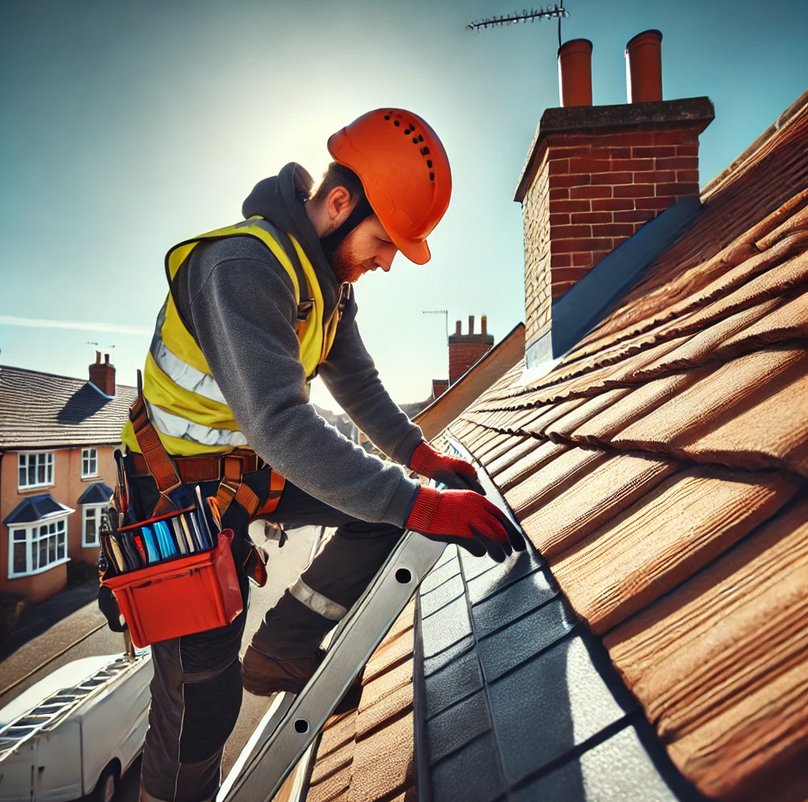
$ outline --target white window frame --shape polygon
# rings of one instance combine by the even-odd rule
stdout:
[[[98,448],[84,448],[81,453],[81,459],[82,463],[81,470],[81,478],[84,479],[98,477]],[[86,471],[85,469],[85,464],[89,465]]]
[[[82,505],[82,548],[93,548],[100,547],[99,531],[100,527],[102,510],[109,506],[109,502],[98,504],[90,504]],[[89,541],[87,537],[87,530],[88,512],[94,513],[95,527],[95,532],[96,538],[94,542]]]
[[[43,573],[69,561],[68,550],[68,533],[67,518],[74,510],[70,510],[51,518],[47,518],[21,525],[9,525],[9,544],[8,575],[9,579],[19,578]],[[49,560],[42,566],[39,561],[40,551],[39,543],[44,540],[49,542],[52,538],[54,542],[54,560]],[[24,571],[15,571],[14,562],[14,549],[15,543],[24,543],[26,567]],[[60,547],[60,539],[63,546],[63,556],[59,557]],[[14,537],[19,533],[25,533],[23,538]],[[50,548],[46,545],[46,559]],[[36,562],[36,568],[32,567]]]
[[[18,490],[23,491],[38,488],[53,486],[55,483],[55,459],[53,450],[45,452],[24,452],[18,453]],[[32,458],[34,463],[34,470],[37,477],[34,483],[24,484],[21,481],[21,471],[25,469],[26,477],[31,468],[31,462]],[[38,477],[41,461],[44,472],[44,481],[39,481]]]

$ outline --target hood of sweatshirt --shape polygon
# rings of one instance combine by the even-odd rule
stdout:
[[[308,256],[314,268],[322,290],[327,314],[329,316],[335,305],[339,290],[339,283],[321,247],[320,240],[305,211],[304,204],[311,194],[313,179],[303,167],[295,163],[289,163],[275,176],[264,179],[255,186],[242,205],[242,212],[245,219],[255,215],[259,215],[296,238]]]

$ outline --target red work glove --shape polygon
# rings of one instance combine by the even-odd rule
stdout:
[[[424,441],[415,448],[410,460],[411,469],[422,475],[445,485],[451,489],[469,489],[484,495],[485,491],[477,480],[476,472],[472,465],[464,460],[439,453]]]
[[[419,488],[414,506],[406,523],[407,527],[434,540],[456,544],[465,548],[476,556],[483,556],[487,553],[495,561],[502,562],[513,550],[522,551],[526,548],[523,537],[503,512],[485,498],[470,490],[438,490],[434,487],[423,487]]]

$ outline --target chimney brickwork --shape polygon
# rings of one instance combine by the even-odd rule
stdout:
[[[101,353],[96,351],[96,363],[89,365],[89,381],[97,387],[101,392],[110,397],[114,397],[116,392],[116,386],[115,382],[116,374],[115,367],[109,361],[109,354],[104,354],[104,362],[101,362]]]
[[[606,255],[638,231],[640,227],[680,199],[699,196],[698,137],[712,118],[712,105],[706,97],[697,99],[613,106],[548,109],[543,117],[515,199],[523,204],[525,266],[526,340],[550,327],[552,301],[568,290]]]

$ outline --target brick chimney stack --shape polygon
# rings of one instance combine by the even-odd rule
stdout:
[[[99,390],[104,394],[110,397],[114,397],[116,389],[115,380],[116,374],[115,367],[109,361],[109,354],[104,354],[104,363],[101,362],[101,352],[96,351],[96,363],[89,365],[89,381]]]
[[[455,333],[449,337],[449,386],[453,384],[476,362],[494,346],[494,336],[487,334],[487,319],[484,315],[481,319],[482,332],[477,335],[474,331],[474,316],[469,316],[469,331],[467,335],[461,334],[461,322],[457,320]]]
[[[526,337],[528,345],[551,328],[552,301],[568,290],[613,249],[678,200],[699,195],[698,136],[714,118],[712,103],[706,97],[667,101],[661,100],[661,32],[649,30],[634,37],[627,45],[628,96],[635,102],[623,105],[585,106],[592,75],[580,75],[581,69],[589,69],[590,44],[585,39],[568,42],[559,49],[562,103],[568,96],[581,105],[566,105],[544,111],[518,185],[514,199],[522,204],[525,263]],[[571,77],[565,74],[568,63],[578,72]]]

